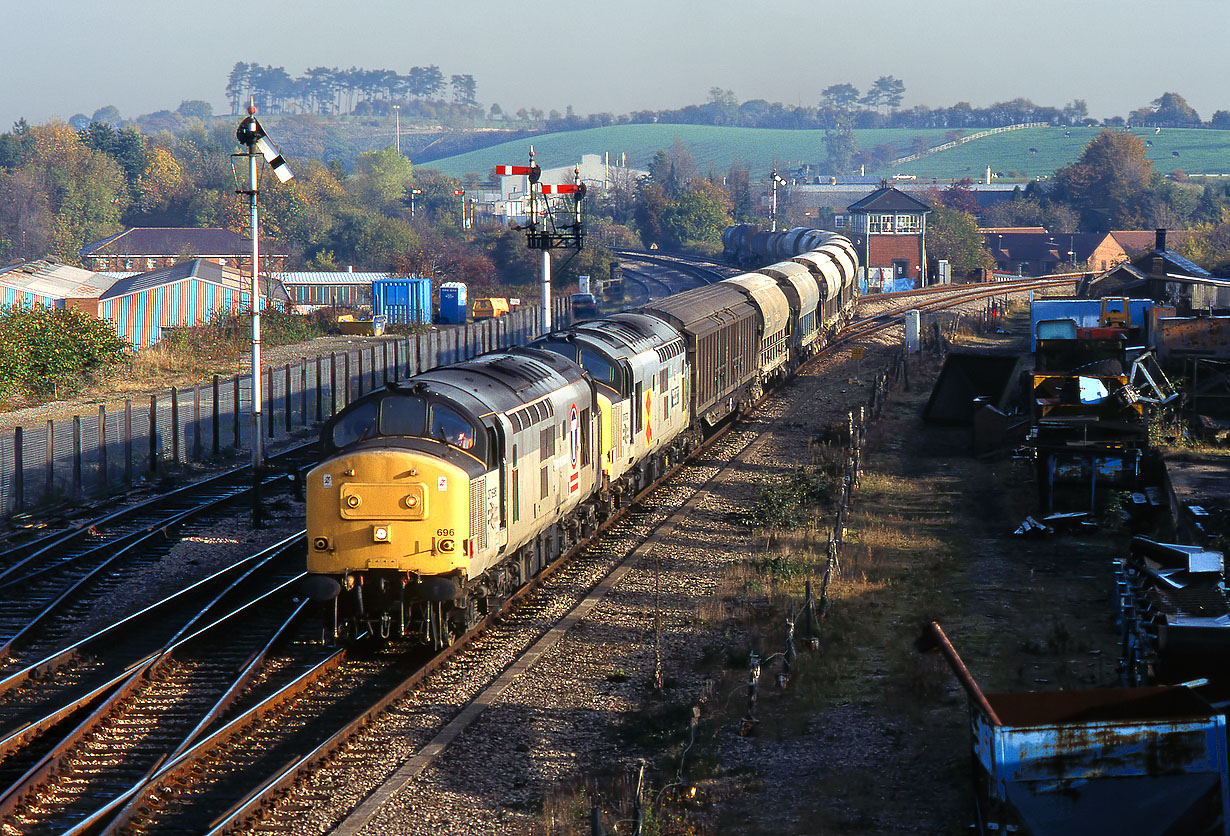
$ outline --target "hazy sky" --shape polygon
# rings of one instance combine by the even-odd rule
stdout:
[[[170,3],[156,0],[4,0],[4,16],[11,49],[0,88],[0,130],[23,115],[34,124],[115,105],[125,117],[176,107],[184,99],[203,99],[227,113],[224,90],[228,72],[237,60],[284,67],[293,77],[316,65],[406,71],[435,63],[445,75],[472,73],[481,104],[561,110],[571,103],[579,114],[668,108],[704,101],[711,86],[731,89],[741,101],[754,98],[813,106],[827,85],[847,81],[864,90],[879,75],[894,75],[906,83],[905,105],[943,106],[966,100],[977,107],[1019,96],[1057,107],[1084,97],[1092,116],[1124,115],[1167,91],[1180,92],[1204,119],[1230,106],[1225,38],[1230,25],[1229,0],[809,0],[778,0],[772,3],[664,0],[522,4],[477,0],[434,3],[381,0]]]

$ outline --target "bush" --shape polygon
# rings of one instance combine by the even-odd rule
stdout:
[[[55,396],[66,386],[74,386],[86,375],[100,368],[121,360],[130,344],[116,335],[110,323],[74,308],[56,308],[9,306],[0,308],[0,398],[7,399],[22,390],[38,396]]]

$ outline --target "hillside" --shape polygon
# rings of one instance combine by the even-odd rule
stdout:
[[[542,135],[421,164],[459,178],[474,173],[482,181],[496,164],[522,164],[532,142],[540,164],[548,168],[577,162],[582,154],[611,154],[612,161],[625,152],[630,167],[645,168],[657,149],[669,149],[677,140],[690,149],[701,173],[726,173],[733,162],[749,165],[754,179],[766,179],[772,167],[825,160],[824,131],[756,129],[662,124],[616,126]],[[867,173],[884,175],[903,174],[946,180],[968,177],[981,180],[988,165],[1004,178],[1033,179],[1050,176],[1055,170],[1074,161],[1100,128],[1047,127],[1022,129],[977,139],[889,170]],[[1146,151],[1158,170],[1167,173],[1179,168],[1189,173],[1230,174],[1230,131],[1203,129],[1165,129],[1159,134],[1149,127],[1132,131],[1152,145]],[[882,129],[853,132],[860,150],[888,144],[906,156],[915,137],[925,136],[933,146],[943,142],[948,130]]]
[[[733,162],[749,165],[754,179],[766,179],[774,164],[781,166],[820,161],[826,156],[823,131],[762,129],[668,124],[639,124],[613,126],[563,133],[546,134],[422,164],[454,177],[476,172],[483,179],[496,164],[523,164],[532,141],[539,163],[546,168],[578,162],[581,155],[610,153],[612,161],[626,153],[628,166],[645,169],[656,151],[671,148],[676,139],[689,148],[701,173],[725,174]],[[914,136],[924,136],[935,145],[944,141],[945,130],[886,130],[856,131],[859,147],[868,148],[889,143],[904,157]]]

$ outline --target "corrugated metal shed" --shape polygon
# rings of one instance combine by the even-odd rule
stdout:
[[[205,321],[216,311],[231,309],[245,309],[250,306],[249,279],[235,270],[200,258],[169,267],[118,280],[101,298],[98,305],[99,317],[111,320],[119,335],[138,347],[145,347],[159,341],[163,328],[193,325]],[[274,284],[272,295],[275,303],[285,303],[288,299],[280,285]]]
[[[365,307],[372,305],[372,283],[390,278],[390,274],[382,272],[315,271],[274,273],[275,277],[281,282],[296,305],[315,306]]]
[[[87,270],[47,260],[37,260],[11,266],[0,271],[0,305],[20,304],[53,306],[67,299],[96,299],[114,283],[113,278]]]

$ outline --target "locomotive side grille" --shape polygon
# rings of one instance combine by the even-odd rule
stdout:
[[[475,547],[480,550],[485,549],[487,545],[487,526],[485,502],[486,492],[485,487],[486,475],[470,481],[470,525],[471,535],[475,540]]]

